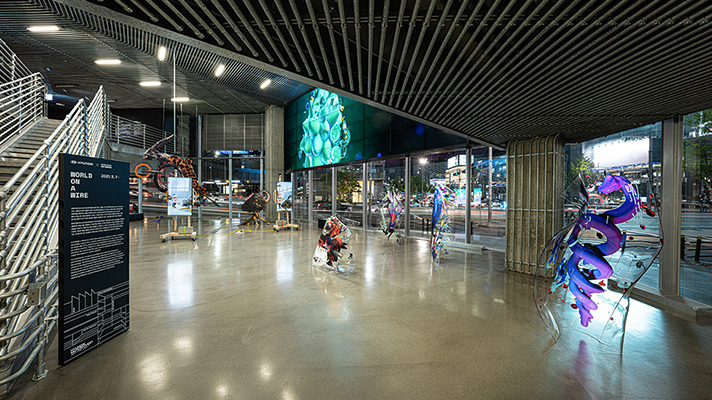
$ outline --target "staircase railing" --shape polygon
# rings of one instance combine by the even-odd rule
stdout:
[[[148,149],[161,140],[172,134],[160,129],[149,126],[137,121],[133,121],[126,118],[111,114],[110,119],[111,122],[109,134],[107,135],[106,140],[114,143],[128,145],[144,149]],[[189,154],[189,149],[184,137],[179,137],[176,141],[174,146],[169,143],[165,147],[165,151],[169,153],[185,157]]]
[[[104,91],[101,86],[89,106],[81,99],[54,132],[34,154],[0,190],[0,374],[7,373],[0,381],[0,385],[7,384],[8,390],[17,378],[32,365],[32,361],[36,359],[34,380],[45,376],[44,354],[48,336],[55,324],[57,315],[58,287],[57,281],[58,263],[57,251],[59,199],[59,153],[68,153],[94,157],[99,156],[108,127],[109,112]],[[47,296],[36,301],[35,293],[42,293],[43,289]]]
[[[46,90],[46,86],[40,73],[33,73],[20,61],[12,50],[0,38],[0,150],[12,138],[18,135],[40,118],[43,112],[43,102]]]

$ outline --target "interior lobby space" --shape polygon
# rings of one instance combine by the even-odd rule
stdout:
[[[28,374],[15,385],[8,399],[328,399],[705,399],[712,393],[712,326],[686,321],[633,300],[622,355],[601,353],[596,340],[577,331],[563,330],[558,342],[553,342],[534,307],[530,277],[505,271],[502,252],[484,251],[481,255],[451,250],[437,267],[430,263],[429,241],[415,239],[387,240],[383,234],[355,230],[349,246],[353,253],[353,272],[344,275],[312,267],[311,258],[321,230],[304,223],[299,230],[275,232],[269,229],[232,233],[224,219],[201,221],[198,241],[177,239],[161,242],[159,235],[169,230],[164,219],[159,226],[151,219],[130,223],[131,329],[66,367],[57,367],[56,338],[47,352],[47,378],[31,383]]]
[[[321,0],[0,0],[0,400],[7,399],[587,399],[712,399],[712,55],[712,2],[668,0]]]

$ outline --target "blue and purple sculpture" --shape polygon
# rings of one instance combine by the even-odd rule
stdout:
[[[560,231],[549,241],[540,258],[535,278],[534,293],[537,310],[554,339],[558,340],[561,327],[579,330],[596,338],[600,344],[618,352],[622,347],[625,323],[627,316],[630,290],[645,273],[659,253],[662,241],[655,228],[646,230],[646,226],[659,219],[657,198],[652,191],[652,185],[648,185],[647,195],[642,202],[637,188],[626,177],[591,171],[581,173],[578,180],[567,192],[567,203],[578,204],[577,219]],[[589,204],[591,199],[597,200],[597,208]]]
[[[433,199],[432,226],[431,231],[431,254],[434,262],[439,265],[441,260],[442,251],[448,252],[445,248],[446,241],[450,240],[451,227],[450,224],[450,219],[448,215],[449,208],[454,204],[455,196],[455,192],[446,186],[441,184],[435,184],[435,193]]]

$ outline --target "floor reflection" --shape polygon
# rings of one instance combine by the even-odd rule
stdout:
[[[168,297],[169,304],[171,308],[185,308],[193,305],[194,299],[193,274],[193,264],[188,260],[182,260],[169,263],[166,270]]]

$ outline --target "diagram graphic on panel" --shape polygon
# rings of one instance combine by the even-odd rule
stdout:
[[[129,281],[96,292],[92,290],[71,296],[71,301],[64,304],[66,314],[64,318],[65,326],[73,327],[64,332],[64,350],[69,351],[71,358],[81,355],[82,353],[106,342],[129,328]]]

